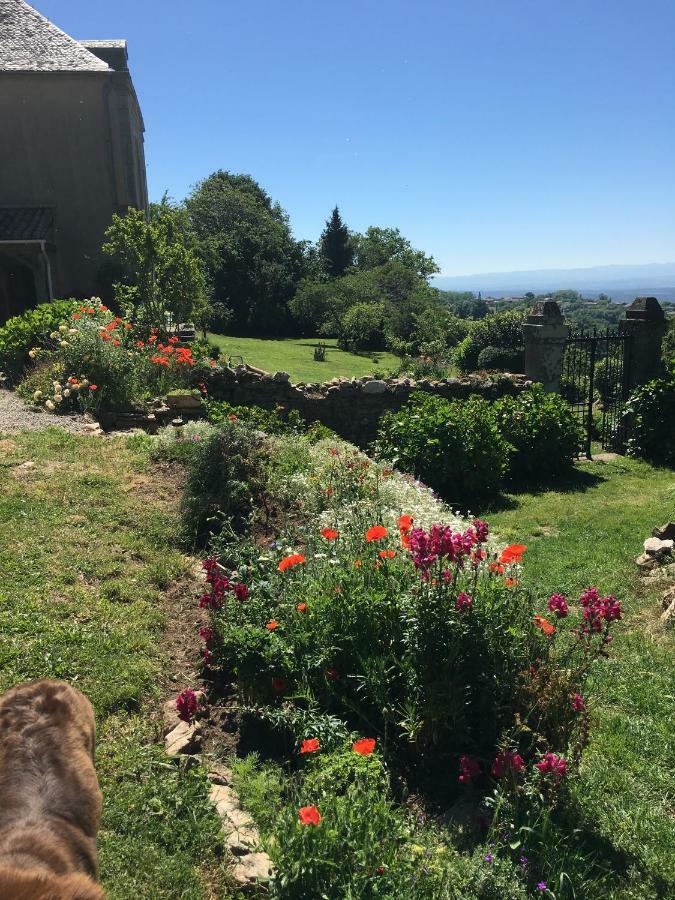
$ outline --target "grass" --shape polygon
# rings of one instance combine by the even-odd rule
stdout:
[[[313,349],[319,343],[319,339],[262,339],[224,336],[209,333],[209,340],[220,348],[225,356],[242,357],[245,363],[272,372],[287,371],[294,382],[314,383],[327,381],[335,377],[359,377],[377,372],[387,372],[398,367],[400,361],[392,354],[384,351],[357,355],[338,349],[335,340],[320,341],[327,346],[325,362],[318,362],[313,359]]]
[[[186,771],[166,759],[151,713],[157,708],[156,682],[165,662],[159,646],[164,620],[160,601],[162,592],[192,564],[175,550],[176,522],[169,491],[144,468],[125,441],[74,436],[52,429],[0,439],[0,692],[19,681],[44,677],[64,678],[80,688],[93,700],[98,726],[97,766],[104,796],[104,811],[99,843],[102,880],[110,898],[212,898],[226,895],[212,885],[227,882],[219,855],[219,821],[207,801],[207,782],[199,769]]]
[[[575,595],[590,584],[596,584],[604,594],[613,593],[622,601],[626,615],[623,629],[618,629],[609,660],[597,670],[598,697],[593,710],[592,738],[575,791],[580,820],[575,824],[592,836],[592,844],[605,846],[605,861],[613,858],[615,866],[634,867],[640,884],[636,893],[615,895],[645,898],[675,896],[675,819],[672,800],[675,793],[675,733],[673,726],[675,692],[674,635],[659,627],[660,598],[665,586],[648,588],[639,577],[634,561],[654,526],[675,517],[675,472],[620,458],[612,461],[583,463],[566,486],[542,493],[525,491],[508,495],[502,509],[486,513],[492,527],[506,539],[528,544],[522,584],[537,592],[543,601],[555,590]]]

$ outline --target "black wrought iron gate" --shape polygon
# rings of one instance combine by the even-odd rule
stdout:
[[[623,406],[629,395],[631,382],[630,375],[632,334],[620,325],[616,329],[603,331],[577,331],[571,334],[566,344],[563,365],[561,392],[579,418],[583,428],[584,438],[578,453],[584,453],[590,460],[592,441],[599,441],[603,449],[618,451],[623,451],[628,435],[628,427],[623,415]]]

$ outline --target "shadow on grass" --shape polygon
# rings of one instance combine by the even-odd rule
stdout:
[[[534,496],[550,492],[565,493],[583,493],[596,487],[608,479],[603,476],[576,468],[560,476],[540,481],[521,479],[508,481],[505,485],[505,492],[493,497],[485,499],[473,504],[472,513],[485,514],[514,510],[522,504],[516,495],[525,494]]]

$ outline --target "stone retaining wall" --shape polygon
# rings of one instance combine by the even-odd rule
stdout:
[[[532,384],[524,376],[501,374],[490,377],[471,376],[460,379],[449,378],[438,381],[403,379],[382,380],[369,376],[358,379],[335,378],[324,384],[292,384],[288,373],[278,372],[273,375],[245,366],[234,368],[225,367],[212,370],[206,379],[209,394],[213,399],[226,401],[234,405],[250,406],[254,405],[269,409],[280,407],[287,411],[297,410],[306,421],[323,423],[344,438],[364,448],[376,437],[379,418],[387,411],[396,411],[406,403],[413,392],[424,391],[449,399],[465,399],[474,394],[493,400],[506,395],[515,395]]]

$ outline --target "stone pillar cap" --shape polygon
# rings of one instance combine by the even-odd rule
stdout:
[[[626,319],[660,322],[665,319],[665,312],[656,298],[649,296],[644,296],[636,298],[626,311]]]
[[[551,299],[546,299],[536,302],[526,319],[526,323],[537,324],[543,319],[550,323],[557,323],[563,321],[563,315],[557,302]]]

